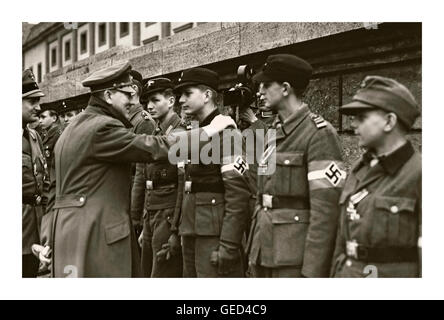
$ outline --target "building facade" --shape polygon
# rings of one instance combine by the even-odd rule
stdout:
[[[81,85],[81,81],[94,71],[117,62],[127,60],[146,78],[166,76],[176,80],[182,70],[193,67],[202,66],[215,70],[220,74],[222,81],[220,89],[226,89],[236,82],[237,66],[248,63],[258,70],[268,55],[278,53],[293,53],[309,61],[314,66],[314,75],[304,98],[313,111],[320,114],[334,125],[341,135],[344,155],[349,164],[361,154],[356,145],[356,140],[346,119],[339,116],[338,107],[349,102],[365,75],[380,75],[394,78],[407,86],[421,105],[422,80],[422,27],[421,23],[236,23],[160,22],[100,22],[94,23],[40,23],[31,27],[24,26],[23,47],[23,68],[32,68],[46,96],[42,99],[42,103],[57,105],[68,99],[73,103],[86,104],[89,91]],[[421,150],[422,122],[419,118],[410,135],[415,146]]]

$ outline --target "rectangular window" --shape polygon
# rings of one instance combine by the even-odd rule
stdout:
[[[106,23],[100,23],[98,29],[98,38],[99,46],[102,46],[106,44]]]
[[[120,38],[122,38],[128,35],[129,33],[129,23],[120,23]]]
[[[71,59],[71,41],[69,40],[65,42],[64,47],[65,52],[64,53],[64,57],[65,61],[67,61]]]
[[[174,33],[178,33],[192,28],[193,27],[193,23],[187,23],[189,24],[185,24],[179,27],[173,29]]]
[[[55,46],[53,49],[52,47],[51,54],[51,67],[55,67],[57,64],[57,49]]]
[[[42,64],[40,63],[38,63],[37,70],[37,82],[40,83],[42,82]]]
[[[80,50],[81,54],[83,54],[87,52],[87,31],[85,31],[81,33],[80,38]]]
[[[157,35],[155,36],[154,36],[145,40],[143,40],[143,45],[145,45],[156,41],[159,40],[159,36]]]

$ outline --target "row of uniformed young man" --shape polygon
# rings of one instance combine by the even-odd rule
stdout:
[[[232,122],[219,114],[216,106],[218,75],[209,69],[196,68],[185,71],[175,85],[167,78],[152,79],[141,90],[140,81],[128,64],[116,65],[92,74],[83,84],[91,88],[92,97],[88,107],[63,134],[57,148],[55,166],[58,181],[56,203],[50,215],[51,226],[48,245],[37,250],[42,261],[51,262],[53,276],[63,277],[66,265],[76,266],[76,277],[106,277],[139,276],[166,277],[244,277],[246,269],[252,277],[364,277],[371,265],[381,277],[416,277],[420,275],[421,195],[421,159],[405,137],[419,113],[415,99],[405,87],[392,79],[375,76],[366,77],[351,103],[339,109],[345,114],[357,115],[353,122],[362,146],[368,150],[347,176],[342,160],[340,144],[335,129],[321,117],[312,113],[301,98],[312,74],[312,66],[294,55],[269,56],[263,70],[253,78],[259,84],[260,114],[243,114],[251,124],[251,129],[276,129],[275,141],[266,141],[266,156],[249,168],[245,160],[244,145],[216,164],[170,163],[166,156],[168,150],[176,141],[171,131],[191,134],[174,110],[176,93],[180,96],[179,103],[186,116],[192,116],[210,137]],[[130,132],[127,113],[137,96],[147,102],[150,115],[155,121],[153,131],[142,137]],[[132,224],[125,204],[131,203],[124,186],[131,183],[124,167],[132,162],[139,162],[133,184],[131,207]],[[142,263],[139,262],[132,225],[143,225],[140,237]],[[274,174],[267,174],[270,159],[276,159]],[[218,134],[212,139],[222,139]]]

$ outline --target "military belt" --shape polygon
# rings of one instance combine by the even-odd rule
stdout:
[[[360,261],[378,263],[390,263],[413,262],[417,262],[419,258],[418,255],[418,248],[414,247],[386,247],[382,248],[368,247],[358,244],[354,241],[347,241],[346,246],[346,255],[350,258]]]
[[[146,189],[149,190],[154,190],[158,189],[162,187],[168,187],[177,188],[177,180],[175,183],[171,181],[163,180],[146,180]]]
[[[265,208],[272,209],[299,209],[297,210],[309,209],[309,205],[306,199],[297,198],[293,196],[275,196],[267,194],[258,194],[259,203]]]
[[[200,183],[196,182],[186,181],[185,184],[185,192],[194,193],[204,192],[219,193],[225,193],[225,189],[223,184],[221,183]]]

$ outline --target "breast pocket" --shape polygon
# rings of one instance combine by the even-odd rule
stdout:
[[[416,199],[404,197],[397,197],[377,196],[374,201],[375,210],[373,218],[372,229],[372,244],[379,246],[415,246],[417,241],[417,224],[418,218],[414,213],[416,203]]]
[[[272,178],[272,182],[275,189],[275,195],[290,196],[306,196],[307,184],[307,175],[306,168],[304,164],[304,152],[295,152],[291,153],[276,153],[276,171]]]
[[[303,262],[304,251],[309,222],[309,210],[275,209],[272,214],[272,228],[273,250],[273,261],[278,266],[289,265],[300,266]]]
[[[219,236],[221,232],[222,225],[224,216],[224,201],[223,194],[219,193],[196,193],[195,210],[195,231],[197,235],[204,236]]]

